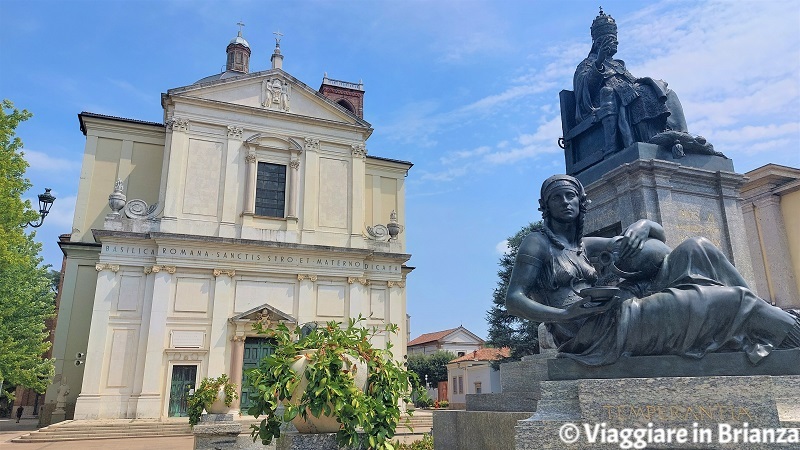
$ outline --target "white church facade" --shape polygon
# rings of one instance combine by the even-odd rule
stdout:
[[[53,351],[57,375],[46,395],[42,423],[63,419],[160,418],[185,416],[186,393],[202,378],[227,373],[235,382],[270,349],[269,342],[252,331],[253,322],[321,323],[365,316],[367,325],[399,324],[399,334],[378,336],[372,345],[394,344],[395,358],[402,358],[407,341],[406,280],[410,255],[405,253],[405,178],[412,163],[373,156],[365,143],[374,129],[363,118],[363,85],[325,78],[317,91],[282,70],[283,55],[276,44],[271,69],[249,73],[250,46],[240,35],[227,46],[227,71],[162,94],[163,124],[85,113],[79,114],[80,128],[87,138],[72,232],[59,241],[65,257]],[[246,388],[240,402],[248,402]]]

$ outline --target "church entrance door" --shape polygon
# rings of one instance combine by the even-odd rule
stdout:
[[[197,365],[174,365],[172,371],[172,375],[170,391],[168,417],[188,417],[187,411],[188,407],[187,400],[188,400],[189,390],[195,387],[197,369]]]
[[[240,408],[243,413],[246,413],[247,409],[252,405],[249,399],[250,391],[247,381],[246,373],[248,369],[257,367],[263,358],[273,353],[274,346],[271,340],[267,338],[253,337],[248,337],[245,341],[244,346],[243,367],[242,365],[243,372]]]

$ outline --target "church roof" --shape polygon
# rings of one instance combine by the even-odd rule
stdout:
[[[121,117],[99,114],[84,111],[78,114],[80,129],[85,136],[86,134],[86,128],[84,122],[84,117],[89,118],[97,118],[118,121],[137,124],[153,126],[163,128],[166,126],[162,123],[159,123]]]
[[[506,347],[501,348],[482,348],[469,353],[464,356],[454,359],[449,363],[454,363],[468,361],[492,361],[509,357],[510,355],[510,348]]]

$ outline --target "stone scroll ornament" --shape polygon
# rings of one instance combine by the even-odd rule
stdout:
[[[800,311],[780,309],[757,296],[721,251],[706,238],[691,238],[672,248],[666,245],[666,233],[658,223],[643,219],[633,223],[619,236],[611,238],[583,236],[583,226],[588,200],[581,182],[568,175],[556,175],[546,179],[541,188],[540,207],[544,225],[528,235],[519,246],[506,297],[506,307],[510,314],[545,324],[559,351],[559,355],[589,366],[614,364],[622,356],[674,355],[697,360],[709,352],[743,352],[752,365],[758,364],[775,350],[800,348]],[[609,269],[614,279],[608,280],[598,272],[598,267]]]
[[[158,216],[163,210],[163,204],[157,203],[149,205],[144,200],[138,199],[127,200],[125,194],[123,193],[124,187],[122,180],[119,178],[115,184],[114,191],[109,196],[109,206],[112,211],[111,216],[120,217],[121,210],[128,219],[151,220]]]
[[[628,147],[637,142],[658,144],[672,150],[674,157],[679,158],[688,153],[722,156],[706,139],[689,133],[682,106],[675,92],[670,89],[665,81],[648,77],[637,78],[628,71],[624,61],[614,58],[618,47],[616,20],[601,9],[591,26],[592,47],[588,55],[577,67],[573,78],[574,100],[574,111],[565,111],[563,115],[573,115],[574,123],[571,118],[564,123],[565,135],[563,141],[584,140],[602,140],[592,147],[602,148],[603,155],[608,155]],[[594,136],[591,132],[597,125],[602,128],[602,134]]]

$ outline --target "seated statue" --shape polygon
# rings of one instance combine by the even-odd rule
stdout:
[[[566,175],[557,175],[546,179],[541,188],[540,208],[543,218],[543,227],[527,236],[519,247],[506,296],[506,307],[510,314],[546,324],[562,357],[567,357],[589,366],[613,364],[620,356],[675,355],[691,358],[701,358],[708,352],[744,351],[753,364],[757,364],[775,348],[800,348],[800,315],[771,305],[753,293],[735,268],[711,242],[704,238],[692,238],[671,249],[665,244],[664,229],[658,224],[648,220],[641,220],[629,226],[622,235],[614,238],[583,237],[583,223],[588,201],[583,186],[576,178]],[[597,271],[590,260],[608,263],[622,277],[616,287],[597,287]]]
[[[682,106],[676,94],[668,88],[666,82],[649,78],[636,78],[626,69],[624,61],[612,58],[617,52],[617,26],[615,20],[601,10],[591,26],[592,46],[590,53],[577,68],[573,80],[576,124],[598,122],[602,124],[603,154],[607,155],[630,146],[636,142],[650,142],[676,148],[672,151],[677,154],[685,150],[698,153],[716,154],[704,138],[692,136],[688,132]]]

